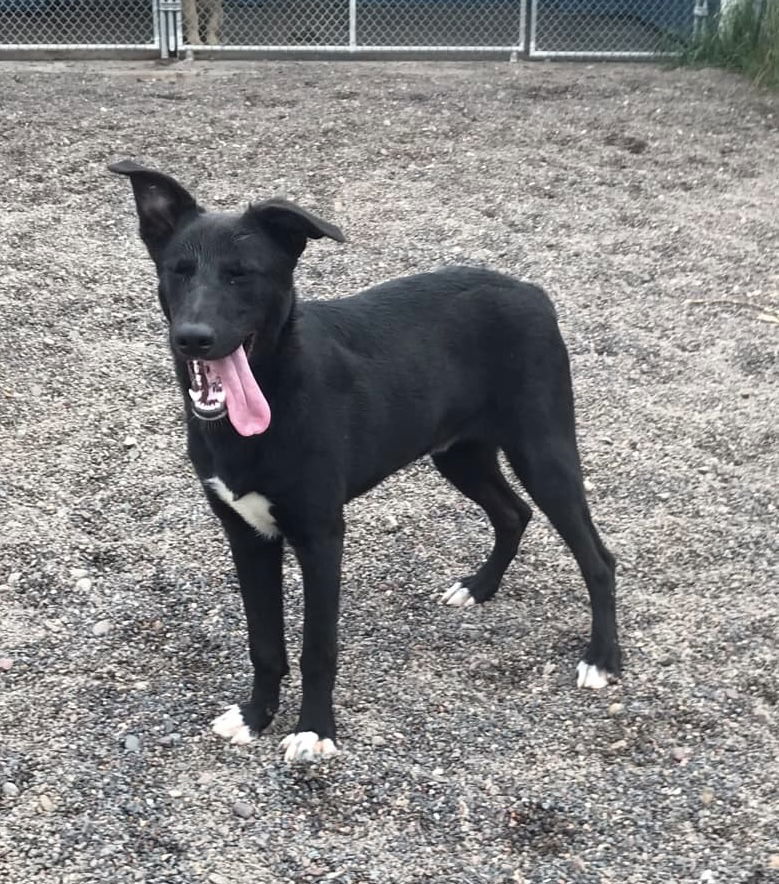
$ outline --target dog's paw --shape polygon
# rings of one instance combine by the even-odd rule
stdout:
[[[313,762],[337,755],[338,751],[333,741],[328,738],[320,739],[318,734],[312,731],[305,731],[290,734],[281,741],[279,748],[284,750],[284,760],[289,763],[298,762]]]
[[[463,586],[461,582],[457,581],[439,597],[440,604],[463,608],[470,607],[476,604],[475,600],[467,587]]]
[[[577,687],[582,688],[601,689],[609,685],[612,681],[616,680],[616,676],[606,670],[582,660],[577,667]]]
[[[253,736],[251,729],[244,720],[240,707],[232,704],[224,713],[213,720],[211,729],[222,738],[229,740],[231,744],[244,745],[252,742]]]

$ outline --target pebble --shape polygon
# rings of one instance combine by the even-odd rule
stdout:
[[[218,873],[211,873],[208,878],[209,884],[231,884],[230,879]]]
[[[13,662],[10,658],[4,657],[0,659],[0,671],[8,672],[13,666]]]
[[[48,795],[44,794],[39,797],[39,804],[42,810],[48,813],[53,812],[55,808],[54,802],[52,800]]]
[[[73,568],[70,570],[70,574],[73,579],[78,580],[87,577],[89,572],[85,569],[81,568]]]
[[[374,747],[381,747],[387,745],[387,740],[383,737],[379,735],[372,736],[371,742]]]
[[[171,746],[179,744],[181,741],[181,734],[176,732],[162,736],[158,741],[160,745],[165,746]]]
[[[123,444],[125,448],[132,448],[137,445],[137,441],[133,436],[128,436],[124,439]]]
[[[140,741],[138,737],[134,735],[127,735],[124,741],[124,746],[126,750],[133,752],[138,752],[140,749]]]
[[[624,710],[624,704],[617,702],[610,704],[607,711],[610,716],[616,716],[621,714]]]
[[[701,793],[701,801],[704,805],[708,806],[713,802],[714,798],[714,791],[708,787],[704,787]]]
[[[254,807],[249,803],[238,799],[233,805],[232,808],[233,813],[240,818],[245,819],[250,819],[254,814]]]
[[[82,577],[76,581],[76,587],[77,591],[84,592],[88,592],[92,586],[92,582],[90,578],[86,577]]]
[[[8,781],[3,784],[2,789],[2,793],[4,797],[13,798],[17,797],[19,794],[19,788],[15,783]]]
[[[389,533],[394,532],[398,530],[399,524],[397,518],[392,515],[387,515],[384,519],[384,530]]]
[[[18,585],[21,579],[21,572],[13,572],[7,577],[7,582],[8,586],[13,586]]]
[[[98,636],[102,636],[106,634],[110,631],[111,627],[111,622],[108,620],[102,620],[97,622],[93,625],[92,630],[93,635]]]
[[[671,749],[671,756],[675,761],[680,762],[687,760],[691,752],[685,747],[676,746]]]

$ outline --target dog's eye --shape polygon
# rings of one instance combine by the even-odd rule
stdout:
[[[225,273],[227,278],[230,283],[236,283],[246,279],[248,274],[245,269],[239,266],[227,267]]]
[[[195,266],[193,262],[189,260],[180,260],[171,267],[171,272],[175,275],[181,277],[189,277],[193,275],[195,270]]]

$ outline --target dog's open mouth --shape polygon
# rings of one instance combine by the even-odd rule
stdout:
[[[226,395],[221,379],[215,372],[214,363],[205,361],[196,360],[187,362],[190,378],[190,386],[189,393],[196,416],[204,420],[217,420],[227,416]]]
[[[255,338],[252,334],[243,344],[226,357],[216,360],[195,360],[187,362],[190,378],[189,395],[192,401],[193,412],[199,418],[206,421],[215,421],[227,417],[238,433],[244,436],[258,435],[266,431],[270,423],[270,408],[249,366],[248,357]]]

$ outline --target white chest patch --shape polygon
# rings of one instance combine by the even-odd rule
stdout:
[[[279,535],[278,527],[270,511],[272,504],[267,498],[257,492],[251,492],[237,499],[234,494],[219,477],[212,477],[206,481],[217,495],[261,535],[268,539],[273,539]]]

